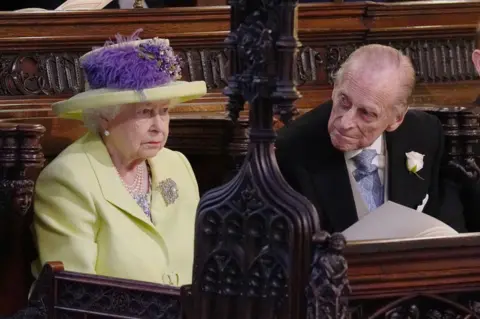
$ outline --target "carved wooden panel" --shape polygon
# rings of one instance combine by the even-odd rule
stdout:
[[[312,236],[320,227],[317,214],[311,203],[290,188],[281,176],[272,151],[275,138],[272,120],[274,111],[285,121],[290,120],[295,111],[293,103],[299,96],[294,83],[293,74],[297,45],[295,24],[296,18],[296,0],[273,0],[251,1],[231,1],[231,31],[225,42],[229,50],[231,74],[224,92],[229,98],[228,106],[229,116],[236,123],[247,100],[250,107],[248,152],[237,174],[226,184],[208,191],[201,199],[197,211],[195,230],[194,272],[192,284],[193,309],[191,318],[208,319],[239,318],[300,318],[305,316],[305,303],[304,292],[309,276],[311,253],[310,243]]]
[[[206,82],[208,90],[217,89],[222,89],[227,85],[229,73],[229,62],[226,50],[216,49],[192,50],[175,48],[177,49],[176,53],[180,56],[183,62],[182,75],[183,79],[190,81],[195,81],[202,80]]]
[[[84,80],[79,61],[81,53],[64,51],[52,53],[24,53],[17,55],[11,55],[7,54],[0,56],[0,95],[57,95],[78,93],[84,90]],[[427,39],[408,41],[393,41],[385,43],[403,51],[406,55],[410,57],[415,68],[418,83],[446,83],[471,80],[479,78],[471,61],[471,57],[474,47],[474,42],[472,38],[454,38],[445,40]],[[301,86],[309,84],[324,85],[332,85],[334,74],[352,51],[364,43],[354,43],[350,44],[309,46],[307,40],[296,59],[296,77],[297,85]],[[223,89],[227,84],[230,72],[228,51],[220,49],[198,49],[176,48],[183,62],[183,79],[190,81],[204,80],[209,90]]]
[[[54,310],[55,316],[61,318],[79,318],[78,312],[82,312],[81,318],[94,318],[99,315],[103,314],[103,317],[111,317],[119,316],[131,318],[149,318],[178,319],[180,312],[180,299],[179,294],[160,294],[157,292],[150,292],[145,289],[119,287],[115,285],[115,281],[113,278],[111,283],[106,282],[95,282],[95,278],[90,278],[91,282],[79,281],[68,277],[64,279],[62,277],[55,279],[56,292]],[[85,313],[91,313],[94,316],[89,316]]]
[[[181,293],[180,288],[150,283],[69,272],[65,272],[62,262],[50,262],[44,266],[38,280],[34,283],[28,307],[18,312],[11,318],[26,319],[61,318],[115,318],[176,319],[180,318],[181,310]]]
[[[34,181],[30,179],[28,173],[29,169],[37,169],[43,166],[44,158],[40,141],[45,129],[42,125],[26,124],[0,123],[0,301],[0,316],[12,314],[20,306],[24,306],[27,301],[26,297],[30,283],[30,267],[29,263],[32,257],[29,249],[30,216],[29,212],[31,207],[34,187]]]
[[[9,54],[0,55],[0,96],[31,95],[52,95],[75,94],[85,90],[85,82],[79,59],[82,53],[64,51],[66,52],[38,53],[31,53],[27,52],[15,55]],[[228,74],[228,61],[225,52],[220,50],[181,49],[177,51],[183,62],[183,78],[188,81],[205,80],[209,89],[220,89],[226,86]]]
[[[74,94],[84,90],[84,81],[78,58],[81,54],[66,52],[61,53],[48,53],[44,54],[36,53],[24,53],[17,55],[13,55],[5,54],[0,56],[0,94],[5,96],[18,95],[47,95]]]
[[[351,302],[351,306],[349,310],[351,319],[362,319],[366,318],[373,319],[471,319],[480,317],[480,311],[478,299],[471,299],[480,297],[478,293],[456,293],[451,294],[412,294],[405,296],[378,299],[374,300],[362,300]]]
[[[446,39],[445,40],[431,39],[426,39],[407,41],[378,42],[376,43],[386,44],[400,50],[405,54],[410,57],[416,71],[417,82],[424,83],[451,82],[470,80],[479,78],[471,61],[471,56],[474,49],[474,41],[472,36],[468,38]],[[297,62],[298,74],[297,80],[302,84],[312,82],[323,84],[333,84],[333,77],[335,73],[350,54],[364,43],[357,43],[355,44],[345,44],[336,46],[314,47],[307,46],[303,48]]]

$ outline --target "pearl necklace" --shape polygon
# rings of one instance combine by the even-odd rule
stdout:
[[[131,195],[142,193],[144,192],[144,177],[145,167],[146,166],[142,165],[139,167],[137,166],[136,170],[136,174],[134,180],[131,184],[127,184],[124,180],[120,175],[120,174],[117,169],[117,174],[118,174],[124,186],[128,191]]]

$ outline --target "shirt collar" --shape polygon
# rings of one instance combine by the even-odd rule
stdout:
[[[370,146],[363,148],[366,149],[372,149],[374,150],[380,155],[384,154],[383,134],[381,134]],[[360,150],[357,150],[345,152],[345,159],[347,160],[351,159],[363,151],[363,149],[358,149]]]

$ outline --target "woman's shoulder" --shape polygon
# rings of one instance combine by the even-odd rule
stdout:
[[[154,158],[154,161],[160,163],[164,164],[177,165],[186,165],[190,166],[190,164],[188,160],[183,153],[169,149],[164,147]]]
[[[161,169],[168,167],[170,174],[175,174],[175,175],[187,173],[189,177],[196,181],[195,176],[193,170],[189,161],[184,154],[178,151],[174,151],[167,148],[163,148],[153,159],[153,165],[157,166]]]
[[[190,163],[184,154],[178,151],[174,151],[164,147],[151,161],[152,164],[156,166],[154,171],[161,172],[161,178],[170,177],[187,189],[191,194],[191,198],[199,198],[199,191],[196,177]]]
[[[78,139],[68,146],[55,157],[41,172],[39,178],[40,179],[44,178],[48,176],[54,176],[58,175],[63,176],[70,176],[75,175],[76,172],[81,174],[82,168],[88,160],[85,154],[83,146],[87,138],[88,140],[88,135],[85,135]]]

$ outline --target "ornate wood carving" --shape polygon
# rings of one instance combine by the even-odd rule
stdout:
[[[63,280],[57,280],[57,302],[55,306],[55,315],[64,318],[75,318],[75,313],[80,311],[101,314],[108,314],[109,317],[118,316],[127,316],[131,318],[149,318],[178,319],[180,312],[180,299],[178,295],[172,295],[162,294],[136,289],[131,289],[120,287],[113,288],[106,283],[92,283],[78,282]]]
[[[27,248],[26,242],[28,238],[30,216],[26,214],[31,206],[34,182],[27,175],[29,168],[39,168],[43,166],[44,159],[40,143],[40,139],[46,129],[39,125],[0,123],[0,257],[0,297],[5,303],[0,304],[0,314],[10,314],[26,303],[26,296],[30,283],[30,267],[29,262],[31,257]]]
[[[475,306],[477,302],[463,298],[461,294],[440,295],[428,294],[411,294],[397,298],[385,298],[373,301],[374,300],[357,301],[355,306],[351,307],[350,312],[351,319],[362,319],[366,318],[375,319],[470,319],[477,318],[480,313],[475,312]]]
[[[222,89],[227,85],[229,73],[229,62],[227,53],[225,50],[217,49],[177,49],[177,53],[182,59],[184,63],[182,69],[182,75],[186,80],[191,81],[203,80],[207,83],[207,87],[209,90],[218,89]]]
[[[17,55],[4,54],[0,56],[0,96],[6,96],[25,95],[25,96],[74,94],[84,91],[85,87],[84,77],[80,65],[79,59],[82,53],[65,51],[58,53],[24,53]],[[183,60],[183,76],[187,81],[205,80],[209,89],[218,89],[224,88],[227,82],[228,70],[228,61],[225,52],[221,50],[199,49],[182,49],[177,52]]]
[[[455,82],[476,79],[478,76],[471,61],[471,55],[475,47],[473,37],[469,37],[441,40],[435,39],[407,40],[409,41],[399,40],[387,42],[379,41],[374,42],[392,46],[400,50],[410,57],[414,65],[416,71],[417,81],[421,83],[434,83]],[[315,82],[320,83],[327,81],[331,86],[333,83],[333,77],[335,73],[350,54],[358,47],[369,42],[356,43],[303,48],[298,60],[297,65],[299,75],[297,80],[301,83]],[[318,73],[324,71],[326,75],[326,79]]]
[[[347,262],[343,255],[343,251],[346,245],[346,241],[343,235],[338,233],[330,235],[323,232],[316,235],[313,240],[314,246],[314,250],[313,259],[309,283],[306,290],[307,302],[307,319],[338,319],[349,318],[348,305],[346,297],[351,293],[350,285],[347,276],[348,267]]]
[[[38,279],[35,283],[29,303],[29,307],[17,313],[13,318],[18,319],[71,318],[117,318],[121,317],[138,318],[179,319],[181,311],[181,294],[178,288],[165,286],[149,283],[131,281],[120,279],[75,273],[65,272],[62,263],[53,262],[45,265]]]
[[[71,94],[77,93],[84,90],[84,81],[79,62],[79,58],[80,54],[65,52],[64,53],[30,54],[26,53],[18,55],[2,55],[0,58],[0,94],[5,96],[18,95],[48,95]]]
[[[94,46],[99,45],[118,32],[129,34],[141,24],[145,31],[144,37],[158,36],[170,38],[172,44],[185,61],[184,72],[185,79],[205,79],[211,93],[207,97],[182,108],[182,112],[222,112],[227,99],[218,92],[228,83],[229,67],[229,55],[223,49],[222,41],[227,34],[229,26],[229,8],[225,7],[180,8],[102,11],[83,14],[76,12],[35,14],[25,15],[12,13],[0,14],[0,52],[6,64],[1,69],[6,71],[0,78],[10,78],[9,73],[15,75],[16,82],[0,83],[0,95],[7,96],[0,105],[16,109],[9,116],[25,116],[23,110],[27,110],[29,116],[45,116],[48,106],[46,94],[56,100],[74,93],[82,84],[77,81],[74,58]],[[298,109],[309,109],[325,101],[331,94],[331,75],[352,47],[371,42],[387,43],[391,41],[394,46],[402,46],[429,61],[439,61],[432,65],[418,61],[418,70],[424,67],[414,99],[414,103],[434,103],[443,105],[469,102],[476,94],[477,83],[468,79],[476,78],[471,65],[467,64],[471,42],[480,12],[480,5],[472,1],[462,7],[453,2],[416,3],[407,5],[369,2],[352,4],[346,7],[340,4],[311,4],[299,6],[298,34],[304,46],[297,58],[298,62],[296,70],[298,85],[302,85],[303,98],[296,101]],[[46,67],[39,71],[34,68],[39,60],[47,59],[53,72],[47,76]],[[57,65],[65,64],[72,70],[69,80],[66,72],[56,72]],[[13,72],[11,65],[17,57],[24,61],[20,64],[24,69],[23,74],[17,66]],[[20,107],[18,96],[26,96]],[[458,57],[460,62],[451,62]]]
[[[293,83],[294,63],[298,45],[295,26],[296,12],[296,0],[265,0],[261,1],[231,1],[231,32],[226,41],[230,55],[230,65],[232,72],[225,94],[229,97],[228,109],[230,117],[235,123],[246,100],[250,106],[250,124],[249,147],[245,159],[237,175],[226,185],[209,191],[202,197],[197,211],[194,266],[194,276],[192,285],[193,311],[197,318],[246,318],[261,313],[264,317],[287,318],[300,318],[305,316],[306,306],[304,294],[309,275],[312,250],[311,241],[313,234],[319,231],[319,220],[314,207],[286,184],[274,162],[273,143],[275,139],[272,120],[274,111],[286,123],[296,113],[292,103],[300,96]]]
[[[480,259],[478,255],[480,244],[480,236],[476,234],[465,234],[458,237],[438,238],[434,240],[426,239],[410,239],[399,241],[386,241],[350,244],[345,249],[345,256],[348,261],[349,271],[349,279],[352,289],[352,294],[349,299],[350,311],[353,319],[373,318],[377,319],[384,318],[417,318],[408,315],[409,309],[417,308],[420,313],[420,318],[453,318],[472,319],[480,317],[479,309],[480,291]],[[448,317],[452,312],[457,314],[453,317]],[[385,317],[390,312],[390,317]],[[444,317],[439,316],[440,312]]]
[[[445,137],[445,149],[449,160],[466,167],[473,174],[475,171],[472,165],[477,160],[480,155],[479,145],[480,135],[480,122],[479,115],[470,108],[466,107],[440,108],[438,107],[419,107],[421,109],[438,117],[443,126]]]
[[[314,225],[302,223],[286,212],[302,211],[312,213],[309,206],[291,193],[277,172],[270,154],[271,131],[268,126],[272,115],[266,113],[279,101],[284,104],[282,119],[287,121],[293,110],[291,106],[297,95],[288,80],[279,98],[270,100],[259,94],[252,105],[252,143],[247,146],[243,134],[249,131],[247,122],[240,118],[225,151],[241,155],[248,148],[247,162],[238,164],[239,173],[226,186],[212,191],[202,201],[197,228],[200,238],[196,246],[196,280],[193,286],[183,288],[187,318],[215,318],[210,314],[234,318],[250,312],[267,318],[275,309],[274,301],[286,295],[297,299],[284,304],[279,317],[296,317],[306,289],[308,309],[316,308],[314,316],[326,314],[343,317],[344,301],[337,292],[346,286],[345,277],[336,277],[344,268],[339,249],[329,249],[329,237],[317,232],[309,254],[310,238],[297,236],[301,226],[313,235]],[[144,36],[168,35],[185,62],[184,78],[194,80],[205,79],[211,91],[226,86],[231,68],[236,75],[241,72],[239,62],[246,57],[256,55],[264,47],[248,50],[250,40],[267,40],[271,37],[277,47],[278,34],[263,33],[254,18],[244,33],[251,38],[239,48],[237,28],[247,15],[252,1],[238,0],[232,2],[233,32],[228,41],[234,52],[220,50],[228,25],[228,8],[197,8],[194,13],[178,10],[104,13],[94,12],[89,14],[63,13],[22,16],[14,14],[1,17],[0,50],[7,62],[2,69],[15,75],[4,74],[0,94],[16,96],[1,104],[11,107],[12,101],[21,101],[25,109],[54,100],[41,95],[49,94],[59,97],[76,92],[76,63],[67,63],[72,70],[70,83],[65,73],[58,77],[57,65],[62,67],[63,59],[74,59],[90,47],[101,43],[116,32],[129,33],[140,23],[150,32]],[[468,48],[480,11],[480,3],[394,4],[355,3],[346,7],[331,5],[300,7],[299,34],[305,45],[295,59],[297,63],[294,71],[286,67],[290,61],[278,63],[278,56],[267,61],[284,79],[291,80],[288,72],[293,71],[306,99],[298,101],[310,108],[330,95],[331,76],[346,56],[359,44],[369,42],[390,43],[412,52],[418,72],[420,88],[443,90],[448,96],[440,100],[454,103],[462,95],[469,100],[474,98],[477,82],[468,80],[471,73],[467,62]],[[361,306],[365,314],[381,310],[377,305],[371,312],[364,301],[388,298],[383,305],[415,292],[442,296],[442,292],[474,290],[479,284],[478,242],[473,245],[470,237],[465,240],[455,240],[456,244],[432,246],[431,242],[420,242],[422,249],[414,254],[404,249],[397,251],[386,243],[373,248],[378,254],[347,255],[350,281],[353,288],[352,307]],[[254,76],[230,81],[230,114],[236,119],[250,91],[243,83],[255,83],[256,87],[262,87],[261,72],[255,69]],[[204,151],[215,153],[214,145],[197,139],[189,143],[180,132],[174,142],[184,149],[193,147],[197,155]],[[430,315],[423,296],[418,299],[411,299],[382,311],[380,317],[399,306],[409,310],[413,304],[423,314]],[[462,142],[449,155],[470,153]],[[408,317],[408,311],[401,310],[390,313],[393,318]],[[433,309],[448,318],[448,310],[437,304]],[[286,1],[259,1],[258,5],[273,3],[282,8]],[[285,57],[290,57],[293,46],[278,46],[284,48]],[[194,303],[191,297],[194,291],[200,291],[200,299]],[[288,235],[295,245],[285,245],[284,237]],[[275,270],[282,267],[286,275],[281,278]],[[31,95],[36,98],[20,99],[18,95]],[[426,101],[429,96],[418,96],[416,101]],[[271,93],[283,86],[272,84]],[[475,89],[468,92],[461,88],[469,85]],[[43,37],[44,41],[31,41],[32,37]],[[255,302],[253,296],[260,296],[262,304]],[[475,301],[458,304],[477,306]],[[330,292],[329,300],[319,291]],[[426,60],[437,62],[430,66],[424,64]],[[295,285],[303,280],[307,288]],[[65,129],[56,136],[65,137]],[[18,61],[19,47],[23,58]],[[200,122],[198,131],[205,131]],[[31,29],[32,22],[40,27]],[[449,82],[462,81],[458,86]],[[460,57],[460,63],[455,63],[455,57]],[[405,262],[411,258],[418,262]]]
[[[23,53],[19,55],[11,55],[7,54],[0,57],[0,95],[52,95],[73,94],[84,90],[84,81],[79,62],[80,53],[66,51],[59,53]],[[411,58],[416,70],[417,79],[419,83],[444,83],[470,80],[479,78],[471,61],[471,54],[474,48],[474,43],[471,37],[441,40],[435,39],[427,39],[407,41],[401,40],[388,42],[382,42],[401,50]],[[314,84],[323,85],[332,85],[333,77],[335,73],[351,52],[361,45],[366,42],[346,44],[306,46],[301,49],[295,61],[295,80],[298,85]],[[199,49],[177,48],[177,53],[181,56],[183,63],[183,78],[188,81],[205,80],[209,90],[222,89],[227,85],[230,74],[230,67],[229,56],[225,50],[219,49]],[[229,103],[237,103],[232,99]]]

